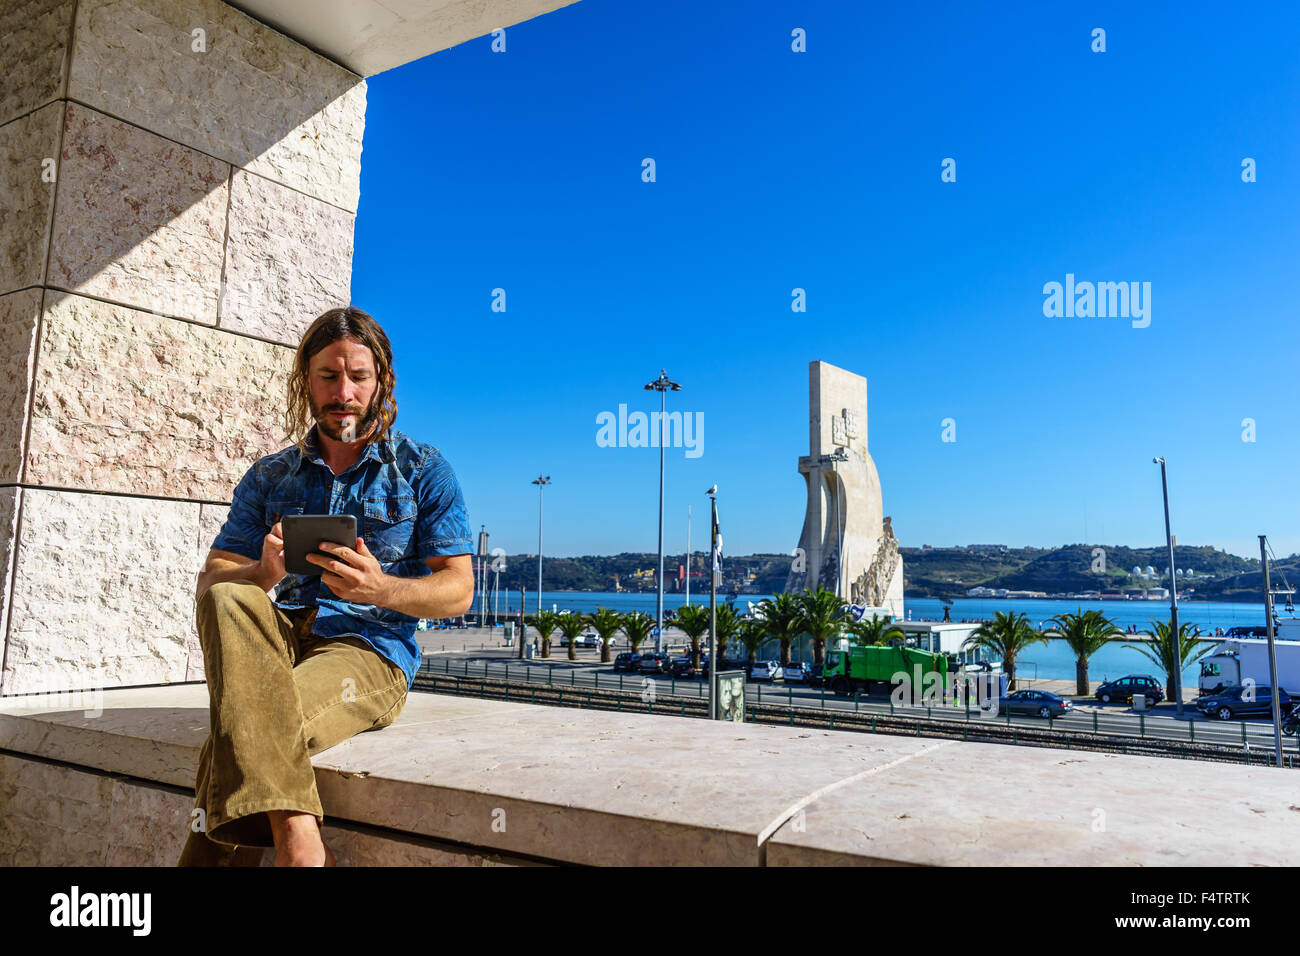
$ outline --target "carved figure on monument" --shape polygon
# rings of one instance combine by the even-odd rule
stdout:
[[[809,419],[810,453],[798,458],[798,471],[805,477],[807,497],[805,519],[795,559],[786,583],[786,592],[822,585],[849,601],[887,608],[897,620],[903,617],[902,562],[890,520],[884,517],[879,476],[868,452],[867,383],[864,377],[819,360],[809,365]]]
[[[898,549],[898,543],[893,533],[891,518],[886,516],[883,521],[883,533],[870,565],[852,584],[850,590],[850,603],[872,607],[887,606],[889,588],[896,574],[901,578],[901,556]]]

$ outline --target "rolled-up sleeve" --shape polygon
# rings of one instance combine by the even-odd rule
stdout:
[[[472,553],[472,535],[466,506],[460,485],[450,465],[436,449],[430,449],[422,463],[416,485],[417,507],[416,550],[418,558]]]
[[[254,465],[243,477],[235,488],[228,517],[210,548],[236,554],[256,560],[261,558],[263,538],[272,530],[265,526],[264,495],[259,485]]]

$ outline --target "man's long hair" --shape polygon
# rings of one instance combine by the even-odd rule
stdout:
[[[390,429],[397,416],[397,405],[394,397],[395,381],[390,343],[386,334],[374,318],[359,308],[350,307],[330,309],[319,316],[306,331],[297,350],[287,388],[287,411],[285,421],[288,439],[296,444],[300,453],[306,454],[305,441],[313,426],[308,379],[310,360],[318,352],[340,339],[354,338],[369,348],[374,357],[378,390],[372,402],[378,405],[379,424],[366,444],[388,439]]]

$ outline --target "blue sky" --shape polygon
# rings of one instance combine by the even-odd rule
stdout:
[[[505,54],[482,38],[370,79],[351,296],[386,327],[397,353],[399,428],[440,448],[461,478],[473,524],[510,553],[536,551],[538,472],[548,474],[545,552],[554,556],[656,550],[659,450],[597,446],[597,414],[658,407],[643,386],[663,369],[684,386],[668,407],[704,415],[703,455],[668,448],[665,549],[684,551],[687,505],[694,507],[694,548],[707,540],[707,486],[716,482],[727,552],[791,551],[803,524],[808,361],[822,359],[868,377],[869,448],[881,475],[886,510],[903,546],[969,543],[1161,545],[1164,534],[1157,453],[1168,458],[1174,530],[1181,541],[1257,556],[1256,534],[1268,533],[1279,556],[1300,550],[1296,492],[1300,199],[1300,13],[1294,5],[950,4],[587,0],[507,30]],[[1086,280],[1151,282],[1150,326],[1119,317],[1044,317],[1043,283]],[[807,313],[791,312],[793,288],[807,289]],[[793,29],[806,30],[807,53],[791,52]],[[1242,183],[1243,158],[1256,160],[1257,182]],[[941,161],[956,160],[956,182],[941,182]],[[657,182],[642,182],[643,158],[655,159]],[[1106,29],[1106,52],[1091,52],[1095,27]],[[494,288],[506,289],[506,312],[492,312]],[[941,441],[944,418],[956,421],[956,442]],[[1242,441],[1245,418],[1255,421],[1255,442]]]

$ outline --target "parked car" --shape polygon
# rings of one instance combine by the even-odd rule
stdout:
[[[996,704],[999,713],[1035,715],[1045,718],[1063,716],[1073,710],[1073,705],[1070,701],[1050,692],[1025,689],[998,698]],[[993,699],[987,699],[981,703],[981,709],[992,710],[994,706]]]
[[[670,670],[671,676],[677,679],[692,679],[701,676],[703,672],[703,667],[695,668],[692,664],[692,658],[689,656],[674,658],[671,662]]]
[[[806,682],[809,687],[821,687],[824,683],[823,672],[824,664],[812,664],[808,669],[806,678]]]
[[[1096,699],[1103,703],[1110,703],[1113,699],[1130,705],[1134,697],[1140,694],[1146,696],[1150,703],[1158,703],[1164,700],[1163,688],[1157,679],[1148,675],[1132,675],[1106,682],[1099,685],[1094,695]]]
[[[1202,713],[1224,720],[1248,716],[1272,717],[1272,687],[1265,685],[1232,685],[1212,694],[1204,695],[1196,700],[1195,705]],[[1281,715],[1286,716],[1291,713],[1295,705],[1291,697],[1284,688],[1279,688],[1279,704]]]
[[[628,652],[619,653],[615,658],[613,668],[615,672],[620,672],[637,673],[642,655],[637,653]]]
[[[772,660],[756,661],[749,669],[748,679],[752,681],[765,681],[772,683],[783,677],[783,670],[778,661]]]
[[[639,673],[666,673],[671,668],[670,659],[666,653],[658,652],[649,652],[641,656],[638,666]]]
[[[783,680],[787,683],[804,683],[809,679],[810,665],[796,661],[792,661],[787,666],[783,667]]]

